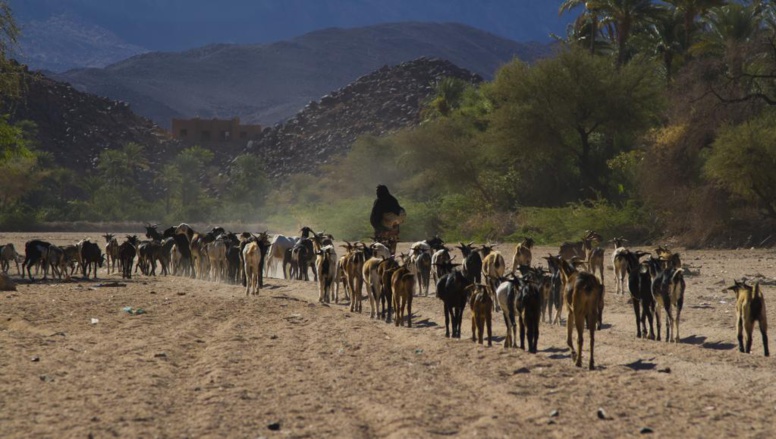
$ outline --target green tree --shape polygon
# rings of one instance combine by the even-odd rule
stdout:
[[[13,16],[12,11],[6,0],[0,0],[0,95],[12,96],[17,94],[20,86],[20,79],[21,67],[11,62],[9,57],[16,45],[19,35],[19,29]]]
[[[254,207],[258,207],[262,205],[269,188],[269,183],[263,168],[263,162],[258,156],[250,154],[244,154],[238,156],[233,160],[231,168],[227,196],[230,202],[248,204]]]
[[[209,213],[212,206],[212,200],[206,194],[206,173],[207,167],[214,158],[213,152],[200,146],[194,146],[183,150],[176,156],[173,162],[179,178],[178,193],[178,200],[180,204],[181,214],[185,217],[197,220],[205,219]]]
[[[660,9],[650,0],[565,0],[560,7],[560,13],[569,11],[583,5],[585,10],[581,16],[589,16],[591,20],[591,51],[595,44],[595,36],[599,26],[605,30],[608,37],[615,45],[617,49],[617,65],[621,66],[627,61],[629,56],[628,43],[634,30],[645,28],[647,24],[658,16]]]
[[[692,39],[693,35],[697,29],[697,20],[705,16],[710,9],[716,7],[723,6],[729,3],[727,0],[662,0],[666,3],[674,7],[675,10],[682,15],[683,19],[684,41],[684,47],[690,47],[692,44]]]
[[[704,166],[705,175],[729,191],[747,200],[758,204],[769,218],[776,219],[776,175],[773,171],[776,165],[776,115],[773,110],[769,110],[759,117],[737,126],[729,126],[721,130],[712,147],[711,152]]]
[[[523,172],[535,173],[538,168],[545,172],[558,174],[566,182],[577,182],[578,193],[567,193],[561,199],[607,195],[610,191],[609,170],[605,163],[624,150],[632,148],[634,139],[644,130],[656,122],[662,108],[661,86],[653,64],[642,62],[632,62],[618,69],[606,58],[591,56],[579,49],[566,50],[554,58],[540,61],[532,66],[516,61],[497,71],[491,92],[495,107],[491,123],[490,141],[503,151],[502,156],[511,157],[514,164]]]

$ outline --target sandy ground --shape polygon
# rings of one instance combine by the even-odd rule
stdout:
[[[318,305],[315,283],[269,279],[258,297],[246,297],[241,287],[174,277],[134,277],[125,288],[101,288],[97,283],[120,279],[101,270],[98,282],[81,280],[71,283],[39,282],[0,294],[0,438],[52,437],[239,437],[532,437],[775,437],[776,371],[773,359],[764,357],[758,332],[751,356],[737,352],[732,294],[723,290],[736,277],[762,275],[768,285],[776,275],[774,250],[682,251],[684,262],[695,275],[688,276],[680,345],[636,339],[632,309],[624,296],[616,296],[611,267],[606,272],[605,328],[596,335],[596,371],[574,367],[565,343],[566,328],[541,324],[538,355],[501,347],[505,330],[502,316],[495,315],[493,348],[472,343],[468,308],[464,316],[463,340],[445,339],[442,303],[434,297],[415,297],[412,329],[369,319],[367,300],[362,314],[349,313],[346,304]],[[84,234],[4,234],[0,239],[23,249],[23,242],[34,237],[65,245],[83,238]],[[768,301],[776,306],[772,285],[763,286]],[[535,261],[555,248],[535,248]],[[509,262],[514,248],[505,245],[500,248]],[[122,309],[129,306],[147,313],[133,316]],[[597,416],[598,408],[605,410],[605,420]],[[97,233],[90,238],[102,243]],[[586,344],[583,363],[589,354]]]

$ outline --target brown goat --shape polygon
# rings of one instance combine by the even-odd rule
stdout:
[[[604,252],[605,254],[604,248],[598,247],[594,249],[590,249],[586,251],[586,259],[588,271],[593,274],[600,273],[599,279],[603,285],[604,281]]]
[[[681,259],[679,253],[675,253],[666,247],[658,246],[655,251],[657,258],[661,261],[661,265],[663,269],[671,268],[676,269],[682,268],[682,264]]]
[[[406,305],[407,319],[408,327],[412,327],[411,321],[412,311],[412,303],[414,291],[415,277],[406,266],[400,266],[391,276],[391,281],[393,297],[393,305],[395,312],[395,326],[404,326],[404,314]]]
[[[758,281],[753,287],[746,284],[744,280],[740,282],[735,280],[735,284],[727,289],[733,291],[737,297],[736,306],[737,336],[740,352],[750,353],[753,339],[752,334],[755,321],[759,322],[759,326],[762,338],[764,349],[764,355],[769,356],[768,340],[767,335],[767,319],[765,301]]]
[[[532,254],[531,250],[534,244],[534,240],[529,237],[525,237],[523,241],[517,244],[513,258],[512,265],[512,269],[513,273],[518,267],[522,265],[526,266],[530,266],[532,261]]]
[[[561,260],[561,270],[564,286],[564,297],[568,311],[567,326],[567,343],[572,352],[572,358],[576,356],[575,363],[577,367],[582,367],[583,334],[586,322],[590,333],[590,352],[589,369],[593,371],[595,367],[594,358],[594,336],[596,328],[596,320],[603,301],[603,285],[592,273],[579,272],[567,261]],[[575,327],[577,332],[577,350],[575,351],[572,341],[572,332]]]
[[[472,341],[483,344],[483,333],[486,325],[487,329],[487,336],[488,346],[492,346],[492,320],[493,300],[490,293],[485,285],[479,284],[472,284],[466,288],[470,294],[469,302],[472,313]]]
[[[601,242],[602,238],[598,233],[588,230],[580,241],[572,243],[564,242],[560,247],[559,254],[563,260],[570,260],[574,257],[586,258],[588,249],[591,249],[595,243]]]
[[[505,261],[500,252],[496,251],[491,251],[483,258],[483,273],[486,283],[487,290],[491,297],[491,304],[496,303],[496,310],[499,310],[495,297],[496,289],[499,283],[499,279],[503,278],[506,266]]]

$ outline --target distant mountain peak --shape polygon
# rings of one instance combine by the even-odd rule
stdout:
[[[60,14],[53,15],[44,20],[33,20],[23,23],[18,53],[14,54],[16,58],[35,69],[42,69],[54,71],[62,71],[82,67],[101,67],[137,54],[147,52],[144,48],[125,42],[109,30],[96,25],[72,13],[65,12]]]

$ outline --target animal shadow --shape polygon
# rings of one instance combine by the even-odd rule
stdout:
[[[624,365],[631,369],[636,371],[649,370],[654,370],[658,364],[650,361],[655,359],[654,358],[649,360],[645,360],[639,359],[634,362]]]
[[[702,344],[702,347],[706,349],[719,350],[734,350],[737,346],[736,344],[719,341],[717,342],[707,342]]]
[[[703,345],[707,339],[707,337],[703,336],[692,335],[688,337],[687,337],[682,340],[683,343],[694,345]]]
[[[551,347],[541,350],[539,350],[539,352],[554,353],[564,352],[568,351],[568,348],[561,348],[555,347]]]
[[[413,321],[413,326],[420,328],[434,327],[438,327],[440,325],[439,324],[433,321],[432,321],[428,318],[425,319],[417,321]]]

